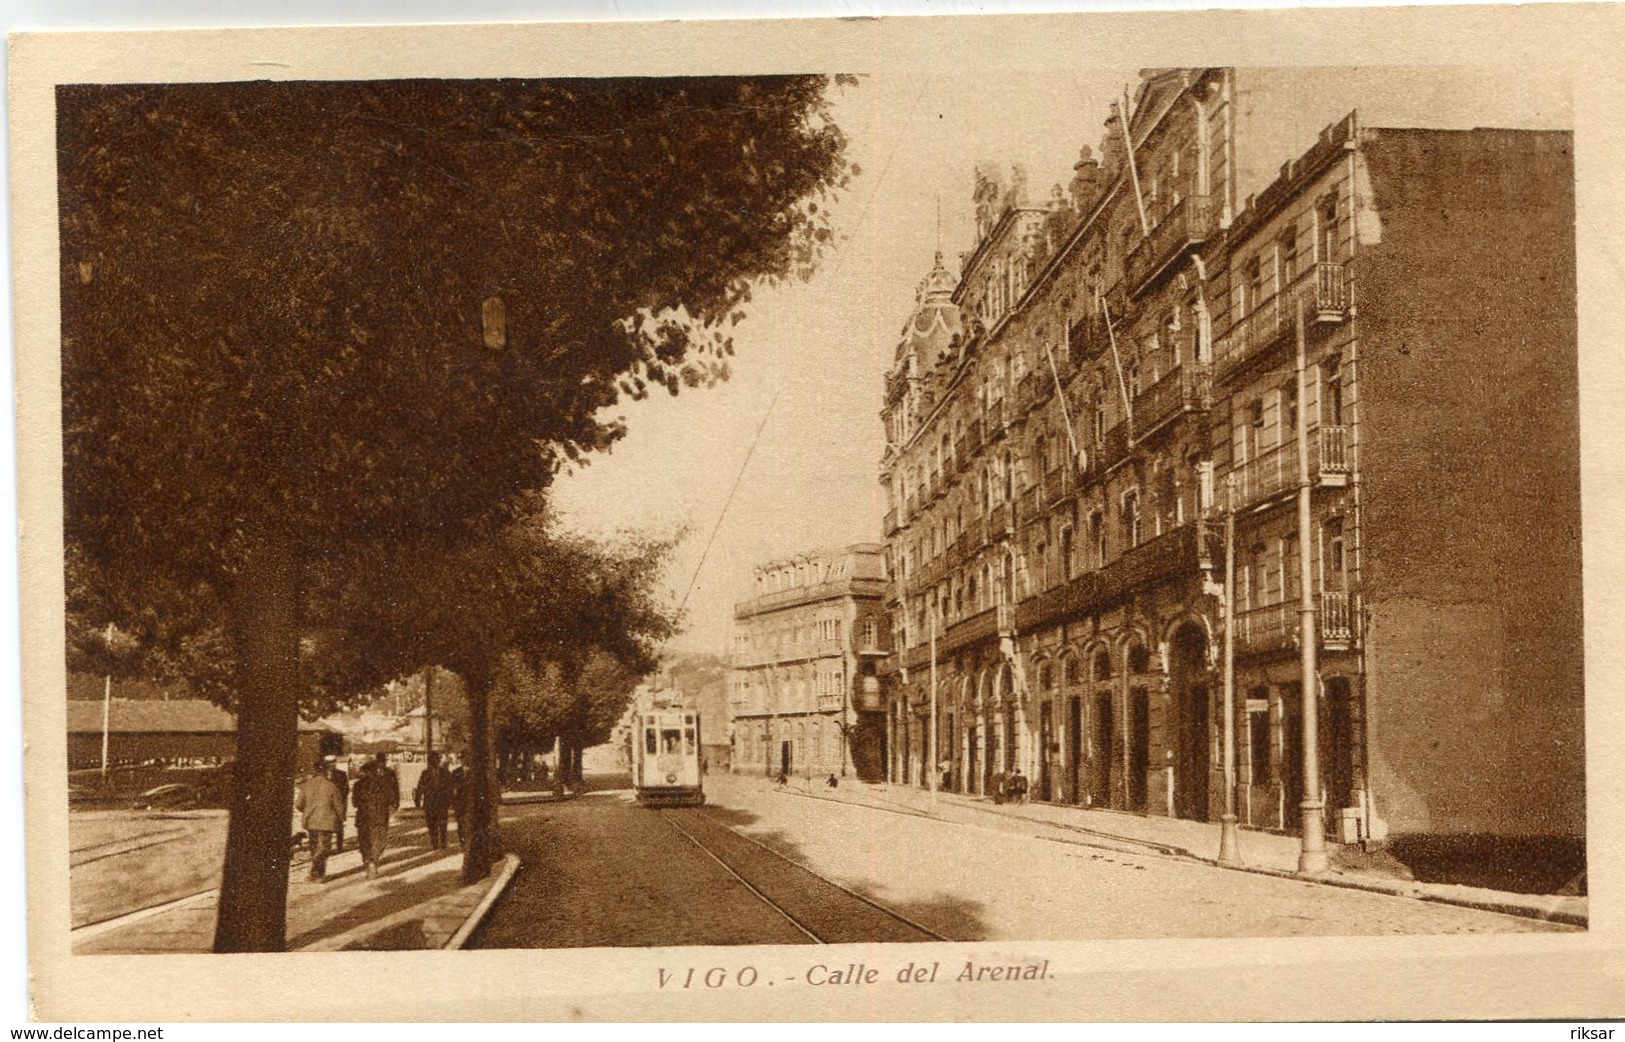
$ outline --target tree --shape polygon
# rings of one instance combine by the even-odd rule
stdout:
[[[167,590],[194,596],[183,617],[215,615],[238,713],[239,747],[215,942],[217,951],[279,950],[284,944],[288,820],[297,714],[314,696],[305,681],[302,640],[316,595],[337,604],[410,552],[450,553],[502,529],[518,491],[545,487],[559,467],[610,444],[623,429],[602,410],[655,384],[672,392],[726,376],[731,328],[757,280],[806,275],[830,235],[824,202],[845,184],[844,136],[830,120],[822,77],[690,80],[444,81],[65,86],[58,88],[65,534],[104,603],[143,607]]]
[[[494,828],[495,773],[492,702],[506,697],[508,704],[493,723],[557,730],[567,736],[589,731],[601,715],[586,711],[582,672],[595,657],[612,662],[628,676],[640,677],[656,667],[658,646],[675,633],[677,618],[657,597],[658,582],[675,541],[628,537],[610,543],[559,530],[541,495],[525,496],[517,516],[498,533],[451,553],[415,552],[358,572],[354,581],[319,600],[319,618],[311,620],[310,657],[319,687],[338,690],[381,683],[383,663],[406,663],[409,672],[430,664],[442,665],[461,676],[468,706],[470,762],[464,779],[471,793],[464,824],[469,836],[463,875],[471,881],[485,876],[501,844]]]

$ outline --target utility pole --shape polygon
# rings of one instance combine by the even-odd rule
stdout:
[[[1318,749],[1318,681],[1316,613],[1313,597],[1311,542],[1311,488],[1307,418],[1306,372],[1306,336],[1303,300],[1295,298],[1292,303],[1295,312],[1296,372],[1296,434],[1298,453],[1298,482],[1297,505],[1298,518],[1300,649],[1302,724],[1302,762],[1301,843],[1299,873],[1313,875],[1326,872],[1328,865],[1324,831],[1324,802],[1321,795]]]
[[[432,694],[434,676],[436,667],[430,665],[425,672],[425,700],[424,704],[425,714],[425,760],[433,753],[433,727]]]
[[[1233,471],[1226,476],[1225,564],[1223,619],[1224,638],[1223,647],[1223,741],[1224,809],[1221,819],[1221,832],[1218,862],[1222,865],[1241,865],[1242,861],[1239,852],[1236,805],[1235,724],[1235,490],[1236,478]]]
[[[109,765],[111,687],[112,675],[111,651],[115,626],[110,622],[106,631],[105,642],[109,654],[108,671],[105,678],[101,756],[101,778],[105,786]]]
[[[938,612],[941,606],[933,605],[931,609],[930,648],[930,715],[928,731],[928,744],[930,755],[927,770],[929,781],[929,808],[934,812],[936,808],[938,784],[938,699],[937,644]]]

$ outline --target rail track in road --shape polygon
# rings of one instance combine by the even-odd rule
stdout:
[[[905,915],[847,887],[818,874],[759,841],[737,831],[701,808],[660,811],[668,824],[727,871],[759,899],[771,907],[814,943],[897,943],[951,940]]]

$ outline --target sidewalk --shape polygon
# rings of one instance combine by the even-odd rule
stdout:
[[[1041,803],[997,804],[986,798],[939,791],[935,811],[930,810],[930,794],[922,789],[845,779],[837,789],[830,789],[814,778],[810,787],[800,779],[791,780],[786,791],[799,796],[833,800],[934,817],[961,824],[1002,829],[1123,852],[1159,854],[1216,865],[1221,825],[1093,808]],[[1536,918],[1583,927],[1588,925],[1588,898],[1527,894],[1411,880],[1354,850],[1344,857],[1338,844],[1327,844],[1333,866],[1317,882]],[[1243,865],[1222,867],[1299,879],[1297,870],[1300,840],[1295,836],[1241,829],[1237,840]],[[735,782],[772,789],[772,780],[730,774],[722,787]]]
[[[327,882],[308,882],[309,852],[297,853],[290,874],[287,921],[287,949],[310,951],[361,950],[416,950],[460,947],[518,868],[518,857],[509,854],[487,878],[466,887],[461,880],[461,852],[454,844],[443,851],[429,848],[421,811],[409,808],[392,823],[389,845],[375,880],[366,879],[351,829],[346,836],[347,850],[329,859]],[[72,932],[73,954],[201,953],[212,951],[218,890],[212,890]]]

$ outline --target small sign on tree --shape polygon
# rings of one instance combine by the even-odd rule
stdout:
[[[483,338],[485,346],[493,350],[502,350],[506,345],[505,308],[502,299],[496,296],[485,298],[482,308]]]

